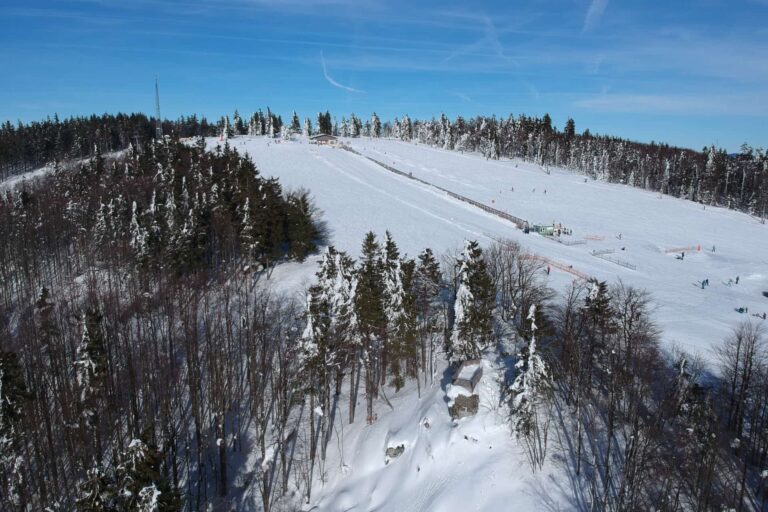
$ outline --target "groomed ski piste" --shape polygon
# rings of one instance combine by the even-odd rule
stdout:
[[[768,288],[768,225],[749,215],[623,185],[595,181],[577,173],[550,167],[547,171],[538,165],[516,160],[487,160],[481,156],[388,139],[341,139],[358,152],[425,181],[536,224],[560,224],[573,232],[559,238],[570,246],[536,234],[525,234],[509,221],[454,198],[436,188],[393,173],[360,155],[335,147],[311,144],[301,136],[292,141],[240,136],[228,142],[236,150],[249,154],[264,175],[278,177],[285,188],[309,188],[331,230],[331,244],[356,258],[364,235],[369,229],[382,236],[389,229],[402,252],[414,256],[427,246],[437,253],[460,250],[465,239],[474,239],[484,246],[501,239],[515,240],[528,250],[575,272],[565,272],[554,266],[549,277],[552,288],[561,292],[578,273],[613,283],[618,280],[650,291],[656,308],[654,318],[663,332],[663,342],[711,360],[711,349],[747,316],[734,310],[747,307],[750,314],[768,312],[768,300],[760,294]],[[609,260],[620,260],[637,268],[629,269]],[[710,286],[702,290],[700,282],[709,278]],[[222,142],[209,138],[210,147]],[[592,254],[613,251],[601,258]],[[739,284],[727,284],[738,276]],[[311,267],[305,277],[312,278]]]

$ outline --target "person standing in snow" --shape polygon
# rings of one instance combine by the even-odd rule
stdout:
[[[737,284],[738,286],[739,282],[739,276],[736,276],[735,280],[735,284]]]

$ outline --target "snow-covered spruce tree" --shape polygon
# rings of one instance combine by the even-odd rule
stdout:
[[[23,372],[16,353],[0,351],[0,505],[5,503],[23,511],[26,507],[27,499],[23,491],[25,458],[23,450],[24,436],[21,423],[24,407],[28,397],[26,385],[24,381]]]
[[[362,254],[357,273],[357,284],[355,296],[356,315],[358,320],[358,329],[362,344],[362,356],[366,370],[365,382],[366,386],[367,420],[370,423],[374,421],[373,410],[373,399],[378,396],[380,376],[380,360],[382,347],[387,334],[387,327],[384,273],[381,250],[374,234],[370,231],[365,237],[362,248]]]
[[[483,258],[482,251],[476,241],[466,241],[465,246],[459,261],[458,284],[454,308],[454,323],[448,346],[448,352],[451,363],[458,363],[472,359],[479,358],[482,351],[491,342],[493,334],[492,327],[492,317],[495,301],[495,292]]]
[[[129,244],[133,250],[136,257],[139,262],[144,262],[149,255],[148,238],[148,234],[146,229],[142,227],[139,221],[139,214],[136,201],[132,201],[132,214],[130,228],[130,234],[131,236]]]
[[[223,116],[221,123],[221,138],[225,140],[229,139],[233,136],[234,132],[233,128],[230,122],[229,116]]]
[[[330,318],[330,335],[333,341],[336,394],[340,394],[343,375],[349,368],[350,380],[350,397],[356,397],[355,376],[359,370],[360,351],[361,347],[358,332],[355,297],[357,286],[357,278],[354,260],[344,252],[329,248],[327,256],[330,261],[322,267],[318,276],[318,280],[323,289],[327,298]],[[354,418],[354,400],[350,400],[350,424]]]
[[[266,125],[265,134],[270,138],[274,138],[276,133],[277,128],[274,122],[274,117],[269,107],[268,106],[266,117]]]
[[[79,394],[78,401],[81,431],[92,443],[90,450],[81,453],[83,466],[87,467],[91,462],[100,463],[103,455],[102,440],[100,425],[100,415],[106,392],[108,365],[105,335],[102,326],[102,314],[93,306],[82,314],[82,334],[74,364],[75,375]]]
[[[425,376],[433,374],[433,367],[435,338],[441,330],[438,321],[440,310],[439,304],[442,279],[439,265],[431,249],[427,248],[419,255],[413,281],[413,291],[418,322],[418,327],[420,350],[420,364]]]
[[[441,113],[440,124],[440,131],[438,145],[446,149],[453,149],[452,130],[451,123],[447,118],[444,113]]]
[[[307,298],[306,325],[302,335],[299,350],[299,363],[302,375],[306,377],[303,383],[302,392],[309,396],[309,405],[310,449],[309,456],[310,464],[313,465],[316,457],[319,433],[324,431],[323,425],[329,412],[326,406],[330,396],[330,375],[333,364],[331,360],[334,354],[330,346],[331,339],[329,306],[325,291],[321,285],[317,284],[308,289]],[[316,411],[316,401],[319,397],[321,403],[319,415]],[[317,425],[318,417],[322,424]]]
[[[405,345],[409,336],[405,332],[405,325],[407,321],[404,310],[405,292],[402,281],[400,256],[398,248],[389,231],[385,233],[383,268],[384,290],[384,310],[387,323],[386,335],[382,349],[381,372],[381,384],[385,383],[387,371],[391,370],[395,387],[399,390],[403,384],[403,377],[401,371],[401,359],[406,351]]]
[[[419,354],[419,324],[416,297],[415,279],[416,275],[416,262],[412,259],[403,259],[400,263],[400,280],[403,291],[401,301],[402,312],[396,325],[395,336],[397,341],[392,354],[392,371],[394,378],[393,383],[398,391],[404,384],[403,374],[409,378],[418,378],[418,372],[420,367]],[[394,367],[394,362],[399,362],[397,368]]]
[[[356,117],[354,113],[352,113],[349,128],[349,136],[354,137],[359,137],[362,128],[362,124],[359,118]]]
[[[517,437],[525,443],[530,461],[534,468],[539,468],[543,465],[546,453],[549,418],[547,411],[541,411],[542,406],[546,403],[552,387],[551,376],[547,365],[538,352],[536,341],[536,305],[531,305],[527,319],[530,323],[531,336],[528,345],[522,349],[518,356],[518,361],[515,366],[518,372],[516,377],[510,389],[512,393],[511,408],[513,429]]]
[[[376,138],[381,137],[382,133],[382,125],[380,119],[376,113],[374,112],[371,117],[371,136]]]
[[[308,137],[312,135],[312,128],[310,119],[307,116],[304,121],[303,128],[302,132],[303,136]]]
[[[250,264],[254,259],[258,244],[252,219],[250,207],[250,198],[247,198],[242,208],[241,214],[242,218],[240,232],[241,255],[246,259],[246,264]]]
[[[356,323],[354,315],[354,263],[344,252],[339,253],[333,247],[329,247],[323,256],[320,268],[317,273],[318,283],[309,289],[307,299],[306,326],[302,336],[299,352],[299,356],[302,373],[308,376],[304,383],[303,393],[310,395],[310,411],[316,411],[315,402],[319,399],[320,414],[315,414],[310,422],[310,460],[314,461],[319,444],[321,460],[325,460],[325,450],[330,439],[329,420],[330,415],[335,415],[336,411],[331,411],[331,392],[334,379],[336,386],[336,394],[339,394],[344,371],[350,359],[349,355],[355,343],[352,333]]]

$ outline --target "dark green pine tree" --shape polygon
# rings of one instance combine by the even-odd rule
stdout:
[[[576,134],[575,131],[575,123],[573,119],[569,118],[566,123],[564,131],[564,136],[565,134],[566,139],[570,140],[574,139]]]
[[[360,331],[366,337],[370,338],[374,337],[382,338],[386,329],[386,318],[384,312],[384,271],[380,247],[373,232],[367,232],[362,247],[362,257],[359,264],[356,297],[356,306]]]
[[[427,248],[418,257],[418,263],[414,280],[414,287],[416,292],[417,308],[422,315],[439,294],[441,282],[441,277],[440,266],[435,257],[431,249]]]
[[[257,253],[261,263],[266,267],[274,262],[283,253],[285,238],[286,203],[283,199],[281,187],[277,179],[269,179],[261,182],[259,188],[252,197],[251,207],[258,243]]]
[[[173,489],[167,478],[161,474],[160,468],[163,456],[156,446],[149,441],[149,435],[145,434],[142,439],[133,439],[127,448],[120,454],[119,463],[115,471],[115,478],[121,510],[150,510],[160,512],[174,512],[182,509],[182,502],[179,492]]]
[[[289,256],[299,261],[303,261],[311,253],[317,249],[315,242],[319,234],[312,218],[312,213],[313,209],[307,191],[300,191],[289,195],[287,202],[287,216],[286,237],[290,245]]]
[[[368,232],[365,237],[362,248],[362,255],[358,271],[355,303],[359,331],[363,348],[366,376],[367,419],[369,423],[373,421],[373,398],[378,395],[379,371],[379,365],[382,345],[386,337],[387,329],[387,321],[385,310],[384,266],[382,260],[381,249],[373,232]]]
[[[416,262],[410,258],[400,262],[400,279],[403,291],[401,308],[402,312],[396,324],[395,336],[397,343],[393,348],[393,359],[399,363],[401,362],[405,365],[405,376],[416,379],[419,365],[418,334],[418,316],[416,288]],[[399,390],[404,384],[401,367],[398,363],[397,371],[394,376],[394,386]]]
[[[234,113],[233,122],[233,133],[236,135],[242,135],[246,133],[245,125],[237,109],[236,109]]]
[[[320,128],[320,133],[327,134],[332,134],[333,130],[333,125],[330,114],[327,110],[322,117],[322,125]]]
[[[596,365],[603,366],[597,359],[607,350],[609,338],[616,330],[615,313],[611,303],[611,297],[606,282],[592,279],[591,284],[591,289],[585,300],[583,311],[587,333],[587,343],[583,345],[586,352],[584,361],[589,365],[589,377],[591,381],[591,368]]]
[[[291,123],[290,128],[291,133],[296,134],[301,133],[301,124],[298,116],[296,112],[297,111],[293,111]]]
[[[107,512],[118,511],[118,490],[115,484],[114,478],[106,473],[103,467],[99,466],[95,466],[87,471],[86,477],[78,484],[78,492],[75,503],[75,509],[79,512]]]
[[[607,283],[603,281],[592,280],[590,292],[585,299],[584,313],[593,334],[598,336],[610,333],[613,329],[614,312],[611,305],[611,299],[608,288]]]

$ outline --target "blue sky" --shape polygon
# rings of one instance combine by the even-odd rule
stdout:
[[[523,113],[542,116],[547,111],[560,128],[571,115],[578,129],[699,149],[713,143],[734,152],[744,141],[756,147],[768,146],[768,0],[715,0],[619,2],[614,0],[451,1],[291,0],[1,0],[0,9],[0,120],[33,120],[57,113],[61,116],[120,111],[154,113],[154,75],[159,75],[163,116],[172,118],[194,112],[214,118],[238,108],[243,115],[267,106],[285,116],[295,108],[303,118],[328,109],[338,117],[353,112],[366,118],[374,110],[384,119],[407,114],[414,117]]]

